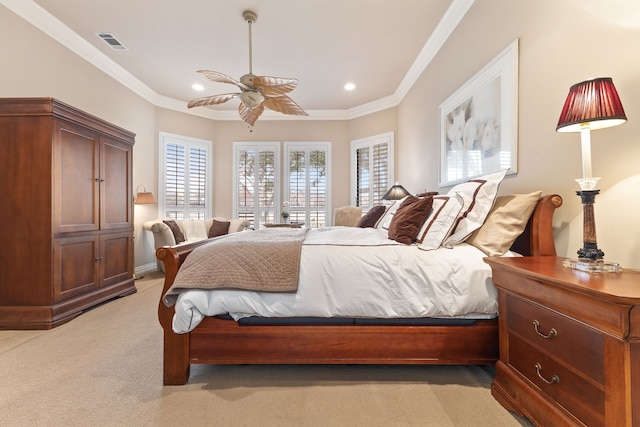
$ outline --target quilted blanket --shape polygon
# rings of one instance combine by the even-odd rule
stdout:
[[[267,292],[296,292],[298,285],[301,249],[308,227],[299,229],[263,229],[252,232],[235,233],[213,241],[194,250],[183,263],[170,290],[163,297],[164,303],[168,306],[175,304],[178,294],[186,289],[237,289]]]

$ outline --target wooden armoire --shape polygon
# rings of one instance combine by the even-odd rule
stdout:
[[[135,134],[51,98],[0,98],[0,329],[48,329],[69,321],[90,307],[118,296],[134,293],[132,229],[132,152]]]

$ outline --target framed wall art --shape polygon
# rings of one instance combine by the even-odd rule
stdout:
[[[439,186],[446,187],[488,173],[509,169],[508,174],[517,173],[518,63],[518,41],[517,39],[477,73],[440,105],[440,173]]]

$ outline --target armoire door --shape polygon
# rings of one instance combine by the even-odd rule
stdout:
[[[122,229],[132,229],[132,198],[131,187],[132,153],[131,146],[120,142],[114,139],[100,136],[100,173],[101,177],[100,220],[100,226],[101,230]]]
[[[85,231],[97,231],[99,227],[99,201],[98,196],[100,180],[98,143],[97,134],[86,128],[59,121],[54,121],[54,131],[52,143],[53,181],[52,197],[53,211],[53,233],[63,233]]]
[[[100,275],[103,281],[102,286],[112,286],[131,279],[133,272],[133,255],[132,236],[131,231],[127,231],[104,234],[101,235],[100,242],[101,263],[100,264]]]
[[[102,281],[100,275],[101,256],[99,245],[99,236],[95,234],[83,236],[54,239],[53,246],[54,253],[53,260],[53,287],[54,301],[58,302],[80,296],[99,288]]]

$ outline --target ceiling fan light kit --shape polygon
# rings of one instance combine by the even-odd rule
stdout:
[[[239,97],[241,101],[247,108],[252,109],[259,106],[263,102],[265,98],[259,92],[250,90],[251,91],[247,91],[240,93]]]
[[[192,100],[188,103],[188,108],[203,106],[219,105],[237,97],[241,100],[238,110],[240,116],[249,126],[253,126],[256,120],[261,116],[265,107],[284,114],[295,115],[309,115],[286,94],[295,89],[298,83],[298,79],[254,75],[252,71],[252,40],[251,25],[257,21],[257,13],[246,9],[242,15],[249,27],[249,72],[237,80],[225,74],[216,71],[202,70],[197,71],[210,80],[216,82],[234,84],[239,88],[241,92],[215,95],[197,98]]]

